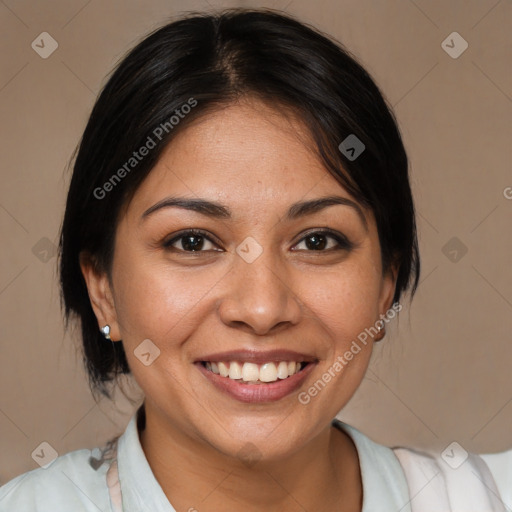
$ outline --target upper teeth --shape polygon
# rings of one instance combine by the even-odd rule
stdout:
[[[283,361],[276,363],[272,362],[268,362],[261,365],[249,362],[242,363],[235,361],[230,362],[206,362],[205,367],[214,373],[219,374],[223,377],[227,377],[231,379],[237,380],[241,379],[246,382],[274,382],[280,379],[284,379],[298,372],[301,367],[301,363],[297,362],[289,362]]]

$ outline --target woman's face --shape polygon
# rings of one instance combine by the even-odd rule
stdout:
[[[383,276],[380,247],[373,214],[363,209],[327,171],[304,142],[308,133],[299,122],[288,119],[261,103],[247,100],[204,117],[177,135],[134,196],[118,226],[112,270],[111,303],[98,306],[100,321],[111,324],[113,340],[122,339],[132,373],[146,395],[146,410],[169,427],[195,441],[208,444],[225,454],[235,456],[249,442],[256,446],[260,456],[269,460],[295,451],[319,434],[352,396],[363,378],[371,353],[371,338],[349,359],[344,356],[363,331],[374,324],[391,304],[395,281],[390,275]],[[196,201],[187,208],[170,204],[170,199]],[[341,198],[340,202],[311,203],[326,197]]]

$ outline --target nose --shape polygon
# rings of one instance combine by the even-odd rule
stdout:
[[[260,335],[268,334],[299,323],[302,313],[301,302],[288,281],[281,265],[277,265],[274,258],[264,251],[254,262],[248,263],[238,256],[227,278],[229,282],[226,293],[220,303],[218,310],[222,322],[230,327],[241,329],[253,334]]]

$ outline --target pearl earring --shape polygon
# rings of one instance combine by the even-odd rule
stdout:
[[[103,335],[106,338],[104,339],[110,340],[110,326],[108,325],[106,325],[102,327],[101,326],[100,330]]]

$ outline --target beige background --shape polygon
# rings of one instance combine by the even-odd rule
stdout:
[[[184,10],[226,6],[264,6],[283,9],[337,37],[365,63],[396,110],[411,160],[412,179],[417,207],[423,269],[421,285],[411,308],[407,307],[385,341],[376,347],[371,367],[358,393],[339,416],[381,443],[444,448],[455,439],[469,451],[489,452],[512,448],[512,272],[512,198],[511,145],[512,99],[512,2],[505,0],[422,0],[328,1],[294,0],[259,2],[169,1],[6,0],[0,3],[0,30],[3,45],[0,57],[1,178],[0,199],[0,328],[1,358],[0,385],[0,483],[37,466],[30,454],[43,441],[49,442],[60,454],[79,448],[96,446],[123,430],[132,409],[127,400],[94,402],[87,386],[73,333],[63,333],[53,249],[57,239],[69,175],[65,169],[101,85],[117,59],[143,35]],[[59,47],[48,59],[42,59],[30,45],[45,30],[58,42]],[[440,45],[455,30],[470,44],[467,50],[455,60]],[[455,236],[460,247],[442,248]],[[457,263],[448,258],[460,258],[462,244],[468,251]]]

